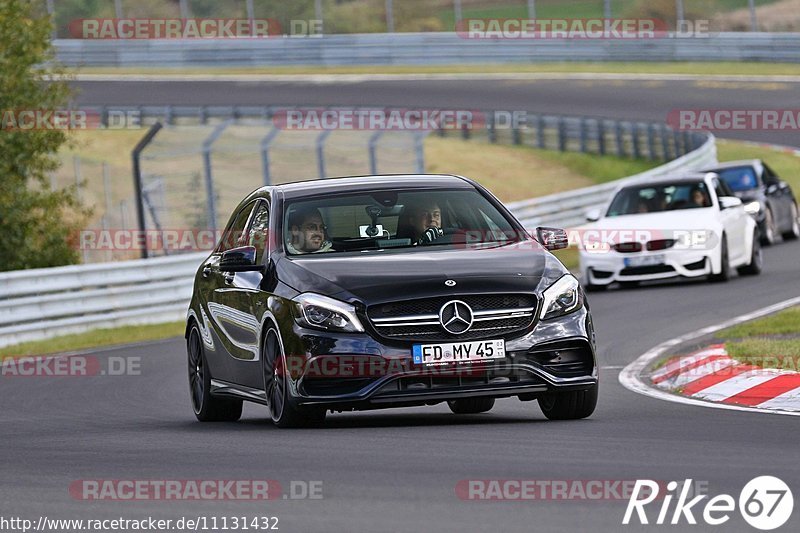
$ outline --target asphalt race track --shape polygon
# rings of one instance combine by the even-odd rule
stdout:
[[[247,404],[241,423],[201,424],[194,421],[189,400],[183,339],[97,352],[97,357],[141,357],[141,375],[49,378],[4,377],[0,386],[4,486],[8,488],[0,497],[6,515],[69,518],[240,516],[278,516],[281,531],[538,531],[753,531],[736,512],[725,526],[621,526],[627,501],[462,501],[454,490],[461,479],[602,480],[695,480],[708,483],[709,493],[738,495],[745,483],[758,475],[776,475],[800,492],[797,418],[686,406],[648,398],[625,390],[616,379],[621,368],[657,343],[800,294],[800,242],[766,248],[764,273],[759,277],[734,278],[728,284],[669,283],[589,295],[598,335],[601,386],[599,407],[591,419],[574,422],[547,422],[535,404],[502,399],[488,415],[455,416],[445,406],[377,412],[330,415],[324,428],[292,431],[274,429],[264,408]],[[771,108],[791,108],[798,87],[775,90],[690,88],[686,81],[654,86],[563,82],[371,83],[341,85],[263,84],[200,84],[188,87],[173,83],[124,84],[79,82],[83,104],[120,104],[147,103],[342,104],[497,107],[576,114],[583,113],[622,118],[661,119],[674,107],[744,108],[760,98]],[[292,480],[322,480],[323,499],[262,502],[75,501],[68,491],[71,482],[82,479],[275,479],[286,488]],[[791,134],[753,134],[749,138],[797,145]],[[800,531],[798,512],[780,531]],[[648,516],[654,521],[659,507],[652,507]]]

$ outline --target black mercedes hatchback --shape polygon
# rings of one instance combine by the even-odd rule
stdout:
[[[549,251],[567,246],[564,231],[540,227],[533,238],[502,204],[481,185],[462,177],[443,175],[393,175],[325,179],[257,189],[243,200],[232,215],[217,246],[197,271],[186,327],[190,396],[196,417],[201,421],[238,420],[244,399],[266,405],[276,426],[289,427],[321,423],[328,412],[429,405],[445,402],[455,414],[489,412],[498,397],[537,401],[549,419],[579,419],[594,412],[599,387],[592,320],[581,285]]]

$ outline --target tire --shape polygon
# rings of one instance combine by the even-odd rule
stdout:
[[[758,232],[756,232],[753,237],[753,241],[751,255],[749,264],[737,269],[740,275],[757,275],[761,273],[763,266],[763,254],[758,236]]]
[[[551,420],[570,420],[586,418],[594,412],[597,402],[599,385],[595,384],[590,388],[585,390],[562,392],[549,393],[539,398],[538,402],[542,411],[547,418]]]
[[[276,328],[270,327],[265,335],[262,353],[262,364],[265,392],[272,422],[279,428],[293,428],[304,427],[323,423],[328,410],[320,407],[305,407],[295,406],[288,393],[289,379],[285,357]]]
[[[454,414],[475,414],[487,412],[491,410],[496,402],[494,398],[480,398],[467,398],[449,401],[447,402],[450,409]]]
[[[728,251],[727,238],[725,234],[723,234],[720,248],[721,260],[721,269],[719,274],[711,274],[709,278],[712,282],[728,282],[731,276],[731,271]]]
[[[190,394],[194,413],[197,419],[202,422],[237,421],[241,417],[243,402],[239,400],[216,397],[210,394],[211,382],[211,377],[199,329],[196,323],[193,323],[187,341],[188,369],[189,376]]]
[[[777,230],[775,224],[774,218],[771,210],[768,207],[765,212],[764,232],[761,236],[760,240],[762,245],[769,246],[773,245],[776,240]]]
[[[782,234],[783,240],[795,240],[800,239],[800,221],[798,218],[798,208],[796,203],[792,203],[791,208],[791,219],[792,225],[789,231]]]

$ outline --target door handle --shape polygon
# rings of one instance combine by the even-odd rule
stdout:
[[[211,273],[212,268],[208,265],[207,265],[203,267],[202,273],[203,277],[205,277],[207,278]]]

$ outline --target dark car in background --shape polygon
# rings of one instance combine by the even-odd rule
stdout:
[[[772,245],[781,234],[785,240],[794,240],[800,238],[800,221],[798,221],[798,205],[791,187],[776,174],[767,164],[760,160],[748,160],[727,162],[705,171],[717,173],[736,196],[742,199],[745,209],[758,223],[762,244]]]
[[[575,419],[589,416],[596,408],[598,381],[593,325],[589,308],[577,279],[547,250],[567,246],[564,231],[538,227],[535,240],[493,195],[469,179],[443,175],[399,175],[341,178],[264,187],[248,195],[235,210],[218,246],[197,271],[186,330],[191,400],[196,417],[202,421],[239,419],[243,400],[266,405],[276,426],[289,427],[322,422],[327,412],[428,405],[446,402],[454,413],[479,413],[489,411],[497,398],[516,397],[523,401],[537,400],[548,419]]]

